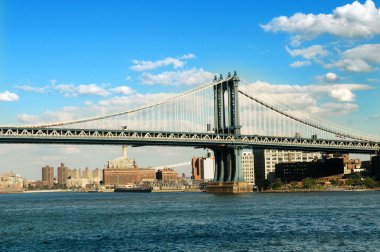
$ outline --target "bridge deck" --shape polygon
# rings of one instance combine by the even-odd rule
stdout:
[[[213,148],[233,146],[239,146],[243,148],[295,150],[355,153],[374,154],[378,153],[380,149],[380,143],[374,142],[358,141],[354,141],[343,139],[339,140],[299,138],[250,135],[244,135],[237,137],[227,134],[206,133],[170,132],[143,131],[123,130],[98,130],[76,129],[40,128],[19,128],[15,127],[11,128],[0,128],[0,143],[37,144],[72,144],[95,145],[118,145],[153,146],[157,145],[164,146],[181,146],[203,148]]]

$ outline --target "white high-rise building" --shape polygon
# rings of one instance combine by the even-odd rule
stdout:
[[[254,170],[254,155],[250,152],[246,151],[248,152],[242,152],[241,163],[242,161],[242,175],[246,182],[255,183]]]
[[[202,179],[206,180],[210,180],[214,179],[214,159],[212,158],[206,158],[202,159],[202,161],[203,165],[201,166],[203,167],[202,172]]]
[[[207,180],[212,180],[214,179],[215,165],[214,157],[212,157],[211,152],[212,151],[208,149],[207,153],[207,157],[202,159],[202,173],[201,175],[202,179]]]
[[[304,152],[300,151],[278,150],[270,150],[267,149],[263,150],[254,150],[253,152],[254,156],[255,172],[256,183],[258,184],[263,182],[266,179],[270,179],[274,177],[275,171],[275,165],[279,163],[290,162],[311,162],[314,158],[320,159],[322,155],[320,152]]]

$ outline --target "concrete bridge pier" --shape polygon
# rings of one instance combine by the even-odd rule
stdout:
[[[208,184],[205,192],[214,193],[243,193],[252,192],[252,185],[244,180],[242,174],[241,159],[242,149],[238,147],[228,147],[226,148],[214,149],[215,163],[215,172],[214,181]]]

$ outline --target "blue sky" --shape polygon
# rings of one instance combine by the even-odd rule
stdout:
[[[179,93],[209,81],[213,74],[236,70],[244,80],[255,85],[261,85],[262,91],[274,96],[281,96],[284,102],[291,102],[294,93],[299,94],[302,106],[309,112],[335,122],[373,134],[379,134],[380,112],[379,88],[380,84],[380,1],[325,1],[321,0],[257,1],[81,1],[5,0],[0,2],[0,124],[31,123],[49,120],[68,120],[91,114],[105,113],[124,109],[137,99],[145,101],[158,100],[169,93]],[[65,161],[70,166],[83,167],[102,167],[106,160],[119,156],[119,147],[103,147],[101,154],[88,155],[89,160],[83,160],[84,153],[96,153],[97,149],[90,146],[13,146],[0,146],[0,171],[15,170],[29,177],[39,178],[40,167],[46,164],[57,166],[59,161]],[[176,156],[167,156],[163,153],[153,160],[141,161],[142,165],[159,165],[187,161],[186,149],[175,148]],[[130,154],[138,161],[149,152],[156,153],[156,148],[138,148],[130,150]],[[16,150],[23,151],[27,165],[16,165],[19,159]],[[196,81],[190,81],[188,76],[196,76]],[[194,155],[204,152],[194,151]]]

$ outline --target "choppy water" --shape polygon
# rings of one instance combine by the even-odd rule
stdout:
[[[380,192],[330,192],[328,193],[300,193],[274,194],[256,193],[241,195],[225,195],[221,196],[203,193],[158,193],[144,194],[122,193],[49,193],[0,195],[0,251],[147,251],[324,251],[380,251]]]

